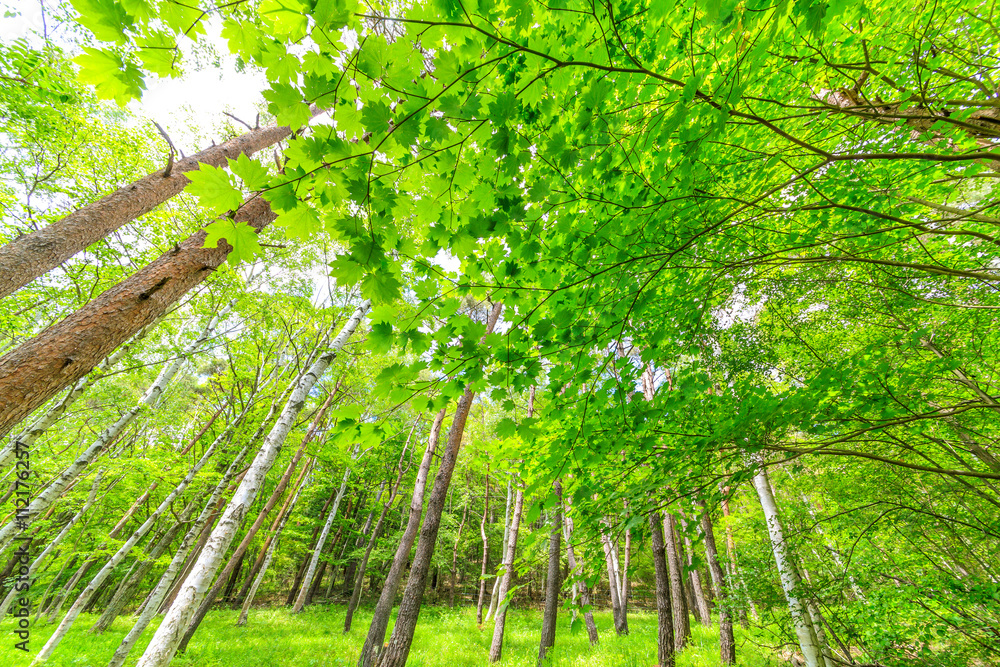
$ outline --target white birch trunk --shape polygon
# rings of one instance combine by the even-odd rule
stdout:
[[[31,501],[27,510],[27,523],[30,524],[32,520],[50,507],[61,495],[70,483],[76,479],[104,449],[110,443],[147,408],[155,408],[167,387],[189,356],[195,354],[212,335],[219,317],[218,315],[211,319],[201,335],[184,349],[180,355],[161,370],[156,379],[147,389],[135,406],[123,415],[111,426],[104,430],[90,446],[69,466]],[[18,531],[18,521],[12,520],[0,530],[0,552],[8,546]]]
[[[305,605],[305,601],[312,586],[319,560],[329,534],[332,524],[336,517],[338,509],[346,490],[351,468],[348,465],[345,469],[340,487],[317,542],[304,577],[301,584],[298,596],[293,606],[292,613],[300,613]]]
[[[221,497],[244,461],[249,450],[245,446],[230,464],[199,515],[186,534],[163,575],[145,603],[135,624],[122,641],[107,667],[121,667],[138,639],[156,614],[159,606],[171,588],[199,534],[214,512],[215,505]]]
[[[824,667],[825,663],[822,650],[818,643],[807,608],[799,598],[800,578],[786,544],[778,510],[765,468],[761,467],[753,479],[753,482],[765,516],[772,550],[779,573],[780,581],[787,600],[794,627],[807,667]]]
[[[264,560],[254,581],[246,596],[237,622],[237,626],[243,626],[247,623],[249,610],[257,592],[267,572],[281,534],[297,503],[304,484],[299,484],[294,496],[273,535]],[[109,665],[109,667],[120,667],[115,665]]]
[[[125,542],[94,577],[81,593],[60,624],[36,656],[32,665],[44,663],[51,655],[93,596],[110,575],[115,567],[129,554],[132,549],[150,530],[163,513],[169,508],[173,501],[181,495],[215,452],[217,445],[229,436],[225,430],[205,451],[203,455],[182,480],[163,500],[156,509],[146,520]]]
[[[30,581],[34,582],[34,574],[39,566],[66,537],[72,529],[87,512],[94,503],[98,489],[105,469],[100,469],[96,475],[88,497],[81,509],[75,514],[59,533],[46,547],[30,565],[26,576]],[[0,621],[2,621],[19,590],[14,585],[11,590],[0,605]]]
[[[309,369],[298,381],[281,415],[270,432],[219,521],[159,627],[138,662],[136,667],[164,667],[170,663],[194,613],[206,593],[239,526],[257,495],[287,436],[304,406],[310,391],[356,329],[371,307],[371,301],[365,300],[352,315],[326,353],[319,356]]]
[[[506,501],[506,505],[503,536],[501,553],[502,557],[506,554],[509,537],[510,525],[510,517],[513,498],[511,482],[512,481],[508,480]],[[489,607],[484,623],[489,621],[496,611],[498,603],[498,594],[501,576],[496,576],[494,580]]]

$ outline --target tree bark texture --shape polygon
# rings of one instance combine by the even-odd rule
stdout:
[[[562,490],[561,483],[557,480],[554,484],[554,491],[557,501],[551,523],[548,558],[548,566],[545,591],[545,601],[542,622],[541,636],[537,664],[542,667],[549,650],[555,645],[555,637],[558,614],[558,599],[561,586],[560,573],[560,566],[562,523]]]
[[[659,511],[649,513],[649,521],[651,532],[652,553],[654,566],[657,616],[658,620],[657,645],[658,667],[674,667],[675,661],[673,612],[671,598],[670,575],[666,559],[664,537],[662,529],[662,517]]]

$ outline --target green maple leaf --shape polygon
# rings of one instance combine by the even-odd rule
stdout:
[[[134,26],[134,18],[128,13],[123,5],[116,0],[71,0],[71,4],[79,13],[77,21],[93,33],[98,40],[121,44],[127,41],[126,32]]]
[[[312,208],[301,203],[290,211],[279,215],[274,224],[285,229],[286,234],[290,237],[305,240],[321,227],[318,215]]]
[[[105,99],[112,99],[122,106],[132,99],[138,99],[145,87],[140,71],[133,63],[125,63],[121,57],[112,52],[90,47],[83,47],[84,54],[73,59],[81,68],[79,75],[80,80],[95,86],[98,96]]]
[[[235,174],[240,177],[247,188],[251,190],[259,190],[264,188],[268,185],[270,178],[267,168],[257,161],[252,159],[244,153],[239,156],[236,160],[228,159],[230,170]]]
[[[393,275],[387,272],[379,272],[365,275],[361,287],[362,295],[377,303],[384,303],[389,302],[399,297],[401,284]]]
[[[206,227],[205,248],[217,248],[219,241],[226,241],[232,248],[227,258],[230,263],[238,264],[244,261],[251,261],[262,255],[262,250],[257,237],[257,231],[246,222],[236,222],[227,218],[215,222]]]
[[[242,195],[233,183],[231,175],[225,170],[201,163],[198,170],[186,174],[190,182],[185,191],[198,197],[200,205],[209,210],[212,216],[221,214],[239,207],[243,199]]]

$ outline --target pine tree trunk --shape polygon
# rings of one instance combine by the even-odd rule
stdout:
[[[780,580],[789,608],[795,632],[805,660],[806,667],[824,667],[825,663],[808,611],[800,598],[801,581],[785,540],[778,510],[765,468],[761,467],[753,480],[766,520],[772,550],[778,570]]]
[[[16,451],[30,449],[34,442],[65,414],[70,407],[85,393],[88,388],[101,378],[113,367],[146,335],[160,323],[162,316],[145,327],[128,342],[98,364],[92,372],[78,380],[60,400],[50,407],[25,430],[10,440],[0,453],[0,470],[6,469],[15,456]]]
[[[678,538],[673,516],[665,512],[664,519],[664,537],[666,556],[669,569],[672,613],[674,628],[674,649],[679,652],[686,646],[691,634],[689,615],[683,581],[683,566],[678,545]]]
[[[145,410],[155,408],[168,385],[189,357],[197,352],[213,334],[219,316],[212,316],[200,336],[183,350],[178,357],[161,370],[156,379],[147,389],[137,403],[111,426],[103,431],[85,451],[53,481],[37,494],[28,507],[28,519],[29,523],[53,504],[67,488],[90,464],[103,451]],[[0,551],[9,544],[17,532],[17,521],[12,520],[0,530]]]
[[[228,159],[234,159],[241,155],[250,155],[289,136],[292,130],[287,127],[270,127],[257,129],[173,163],[168,169],[151,174],[104,197],[34,232],[16,238],[0,248],[0,300],[127,223],[147,213],[181,192],[190,181],[184,174],[198,169],[202,163],[217,167],[225,167]]]
[[[666,559],[664,537],[662,529],[662,515],[658,510],[649,514],[655,582],[657,616],[658,620],[657,645],[658,667],[674,667],[675,661],[673,607],[671,600],[670,574]]]
[[[717,607],[719,616],[720,634],[720,663],[725,664],[734,664],[736,659],[735,644],[730,606],[728,601],[729,593],[724,570],[721,566],[714,534],[714,528],[709,512],[703,500],[696,503],[701,508],[701,528],[704,538],[706,555],[711,576],[718,600]]]
[[[416,476],[406,525],[374,611],[372,620],[358,662],[358,667],[373,667],[380,653],[397,591],[412,547],[417,535],[423,509],[423,499],[430,468],[437,445],[443,421],[446,415],[446,407],[442,409],[436,416],[431,428],[426,449]]]
[[[353,314],[326,353],[322,354],[299,379],[281,415],[269,434],[209,539],[174,603],[169,609],[138,663],[138,667],[164,667],[170,663],[189,623],[217,571],[220,562],[232,541],[239,526],[262,485],[298,415],[304,406],[310,391],[326,370],[370,308],[372,303],[366,300]]]
[[[48,328],[0,358],[0,437],[8,433],[15,425],[61,390],[83,377],[124,342],[158,318],[192,288],[200,283],[225,261],[231,248],[227,242],[220,242],[217,248],[203,248],[207,232],[200,230],[133,275],[107,290],[74,313]],[[243,204],[235,216],[236,221],[245,221],[259,231],[277,217],[263,199],[253,196]]]
[[[558,599],[561,586],[560,575],[560,562],[562,521],[562,489],[561,484],[557,479],[553,486],[557,501],[555,508],[550,532],[547,575],[545,591],[545,602],[542,621],[541,636],[537,664],[542,667],[549,650],[555,645],[555,637],[558,614]]]

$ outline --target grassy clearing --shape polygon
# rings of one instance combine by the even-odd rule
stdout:
[[[370,610],[358,610],[351,634],[342,634],[343,607],[318,605],[297,616],[282,607],[252,611],[249,625],[241,629],[234,625],[239,611],[211,611],[193,640],[186,654],[176,657],[174,665],[196,667],[353,667],[370,619]],[[571,634],[568,613],[560,616],[552,665],[558,667],[653,667],[656,662],[656,616],[650,613],[632,612],[629,619],[630,636],[615,637],[610,613],[594,614],[602,637],[600,645],[591,650],[584,630]],[[430,606],[422,611],[408,665],[412,667],[466,667],[485,665],[493,624],[481,631],[475,625],[475,609],[453,610]],[[129,617],[118,618],[109,631],[98,637],[87,632],[97,617],[85,615],[80,618],[48,664],[54,667],[104,667],[131,625]],[[541,621],[539,612],[515,610],[508,617],[503,667],[535,667]],[[717,629],[695,627],[692,644],[678,657],[678,667],[706,667],[718,665]],[[32,657],[12,648],[15,640],[9,617],[1,628],[0,665],[16,667],[28,666]],[[776,667],[784,663],[768,657],[738,633],[737,637],[739,664],[748,667]],[[33,627],[31,641],[32,651],[40,649],[56,625]],[[134,663],[153,630],[148,629],[128,664]]]

